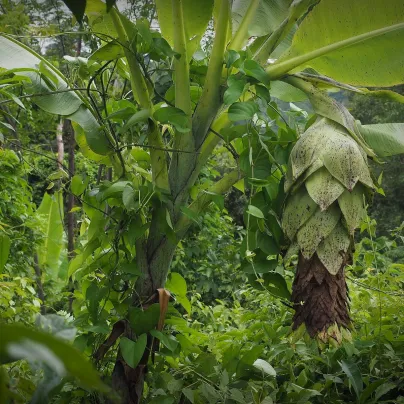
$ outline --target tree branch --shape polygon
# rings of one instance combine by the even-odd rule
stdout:
[[[192,213],[199,214],[210,204],[215,195],[221,195],[225,193],[237,182],[244,176],[238,169],[236,169],[224,175],[220,180],[215,183],[205,191],[198,195],[198,197],[187,207]],[[183,214],[179,220],[176,224],[176,232],[180,240],[185,234],[192,222],[191,218]]]

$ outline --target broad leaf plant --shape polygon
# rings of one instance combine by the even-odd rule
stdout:
[[[77,145],[87,158],[114,171],[111,180],[89,185],[87,179],[76,175],[70,182],[71,191],[81,200],[85,218],[81,225],[77,255],[69,263],[69,275],[75,285],[73,314],[96,332],[112,332],[95,356],[98,361],[120,336],[120,347],[111,380],[125,403],[137,403],[141,400],[147,362],[157,339],[171,350],[173,341],[161,331],[170,289],[188,312],[190,308],[182,278],[173,277],[164,290],[175,248],[211,202],[223,207],[223,195],[234,186],[249,195],[245,218],[247,236],[241,252],[251,281],[283,299],[290,299],[295,312],[293,328],[305,327],[312,337],[340,342],[350,326],[344,268],[351,262],[355,229],[359,226],[369,199],[378,186],[368,166],[368,158],[379,162],[385,157],[404,152],[404,123],[362,125],[329,94],[338,89],[403,101],[391,88],[404,82],[404,2],[375,0],[155,0],[159,29],[142,18],[132,22],[111,1],[89,0],[81,2],[64,1],[87,33],[97,38],[100,47],[88,57],[69,58],[80,74],[74,85],[51,63],[12,36],[0,35],[0,63],[3,86],[0,91],[20,106],[23,100],[6,91],[18,80],[30,100],[45,111],[73,121]],[[305,125],[285,120],[275,100],[309,101],[314,114]],[[227,147],[233,160],[219,179],[206,181],[202,174],[218,145]],[[299,256],[291,296],[276,266],[294,255]],[[213,29],[212,45],[207,44],[205,32]]]

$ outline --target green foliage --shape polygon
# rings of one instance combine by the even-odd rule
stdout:
[[[245,276],[241,270],[239,250],[244,233],[241,228],[233,225],[232,220],[228,215],[222,215],[217,207],[213,206],[203,217],[199,226],[184,240],[178,246],[172,265],[172,270],[181,274],[186,280],[189,291],[193,294],[197,293],[201,296],[201,300],[206,303],[219,299],[225,300],[232,299],[232,294],[245,280]]]
[[[388,86],[402,81],[400,65],[403,26],[401,2],[372,1],[372,7],[329,0],[177,1],[135,2],[121,14],[110,0],[65,1],[80,24],[72,27],[59,1],[17,7],[15,12],[0,18],[0,26],[19,21],[25,34],[27,21],[22,14],[27,9],[34,31],[58,34],[49,46],[25,45],[5,34],[0,35],[0,106],[2,130],[1,144],[20,151],[0,150],[0,219],[1,321],[6,324],[0,354],[3,360],[20,360],[6,367],[11,381],[0,380],[0,391],[16,402],[82,402],[114,400],[84,357],[92,357],[106,384],[127,384],[149,403],[348,403],[399,402],[403,400],[403,366],[402,303],[402,229],[397,228],[393,239],[375,237],[375,222],[351,211],[364,200],[350,190],[358,179],[372,188],[372,180],[365,169],[366,154],[375,158],[349,112],[324,91],[338,87],[399,100],[401,96],[382,90],[355,89],[348,84]],[[339,225],[336,238],[324,240],[339,219],[340,211],[326,215],[303,206],[300,192],[295,194],[292,208],[285,210],[285,191],[292,192],[288,161],[295,181],[300,174],[307,180],[307,193],[324,210],[338,198],[351,238],[357,225],[370,236],[359,241],[348,275],[354,320],[353,338],[336,347],[320,347],[300,329],[292,335],[291,283],[296,262],[292,247],[284,257],[288,245],[281,226],[282,215],[287,235],[294,234],[307,219],[308,233],[297,232],[298,243],[313,253],[319,243],[333,273],[350,241],[346,229]],[[56,162],[54,132],[59,118],[46,119],[38,109],[72,119],[78,151],[67,157],[75,157],[76,173],[61,170]],[[303,155],[292,152],[295,142],[321,116],[340,133],[322,152],[324,167],[311,167],[320,136],[307,144]],[[378,133],[379,154],[390,155],[392,145],[402,144],[397,131],[389,131],[390,141]],[[71,233],[68,258],[63,244],[63,216],[79,221]],[[352,179],[350,154],[342,152],[348,143],[357,147],[358,175]],[[311,101],[313,116],[291,103],[282,111],[276,101]],[[308,66],[347,84],[311,72],[293,76],[290,71]],[[233,185],[243,194],[230,202],[223,197]],[[36,317],[37,330],[8,323],[21,322],[32,325],[38,310],[47,315]],[[75,206],[69,213],[61,201],[73,193]],[[37,22],[38,9],[47,17],[44,26]],[[118,373],[121,368],[134,379],[129,383]],[[44,200],[36,213],[26,175],[38,206]],[[328,183],[333,183],[331,195],[322,193]],[[337,158],[331,160],[328,150],[337,149]],[[278,59],[266,67],[267,58]],[[380,177],[376,189],[382,193]]]
[[[0,233],[3,237],[7,237],[11,242],[9,248],[9,259],[5,262],[3,261],[4,273],[8,274],[17,273],[22,276],[32,276],[34,262],[33,260],[34,254],[37,244],[40,240],[41,234],[38,230],[38,225],[34,216],[35,205],[31,202],[31,190],[26,179],[27,168],[14,151],[0,149],[0,178],[1,182],[0,197]]]
[[[181,347],[180,353],[171,359],[164,354],[156,358],[155,369],[161,372],[151,372],[148,400],[161,400],[170,398],[177,403],[182,394],[194,403],[213,402],[267,403],[278,402],[286,403],[307,402],[353,403],[402,402],[404,387],[402,381],[404,376],[402,319],[402,296],[403,272],[396,265],[385,259],[386,248],[395,250],[395,244],[379,238],[373,242],[367,238],[356,247],[355,261],[348,274],[355,322],[352,341],[346,341],[338,348],[329,347],[320,351],[316,344],[300,332],[291,335],[291,310],[263,291],[258,291],[247,286],[239,288],[234,294],[233,304],[218,299],[214,306],[201,303],[196,297],[192,297],[193,315],[188,321],[181,320],[177,315],[165,321],[175,332]],[[164,363],[172,369],[169,374],[165,373]],[[368,265],[377,265],[378,269],[369,269]],[[373,245],[376,250],[368,250]]]

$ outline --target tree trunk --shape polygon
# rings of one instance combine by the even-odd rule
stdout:
[[[155,238],[151,237],[148,241],[140,240],[136,243],[136,249],[137,263],[142,275],[141,275],[136,284],[136,288],[133,295],[133,305],[139,307],[146,309],[149,305],[158,301],[158,295],[155,291],[159,288],[163,288],[166,280],[176,246],[162,234]],[[115,364],[112,376],[112,385],[115,391],[119,394],[122,404],[141,404],[145,378],[147,371],[147,365],[150,355],[152,347],[152,339],[149,334],[146,348],[143,356],[138,366],[134,369],[127,365],[119,352]],[[132,339],[135,337],[129,327],[124,331],[124,336]],[[153,228],[150,233],[153,234]]]
[[[74,238],[75,240],[74,233],[76,226],[76,220],[75,215],[72,211],[75,205],[75,196],[70,192],[67,196],[67,222],[68,244],[68,256],[69,262],[75,255],[74,251],[75,247]],[[74,131],[71,124],[70,120],[65,119],[63,126],[63,132],[65,136],[66,143],[69,154],[68,159],[68,165],[69,175],[70,181],[75,173],[75,144]]]
[[[59,169],[63,169],[64,151],[63,135],[64,123],[63,118],[61,118],[56,130],[57,151],[57,157],[58,167]]]
[[[300,252],[298,262],[296,275],[293,283],[291,300],[294,304],[295,312],[293,319],[293,329],[297,329],[301,324],[305,325],[311,337],[315,336],[321,332],[326,332],[330,326],[336,324],[340,327],[348,328],[351,322],[349,314],[348,293],[344,271],[347,261],[344,262],[336,275],[331,275],[319,259],[316,253],[309,259],[305,259]]]

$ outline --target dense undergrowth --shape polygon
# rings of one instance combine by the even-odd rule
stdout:
[[[286,300],[275,296],[258,284],[255,289],[246,282],[247,277],[240,269],[239,247],[245,237],[245,232],[234,224],[230,216],[221,214],[217,206],[213,206],[201,221],[202,231],[185,239],[177,250],[170,281],[178,293],[176,302],[171,303],[166,323],[168,333],[148,372],[146,394],[148,403],[174,403],[179,402],[208,403],[397,403],[404,402],[404,316],[403,305],[404,267],[402,251],[403,241],[403,227],[395,229],[389,237],[375,237],[376,222],[368,217],[362,224],[362,239],[356,246],[355,260],[347,272],[353,323],[351,341],[344,341],[341,346],[320,346],[301,331],[291,333],[292,310]],[[6,264],[2,272],[1,320],[6,322],[17,321],[36,325],[49,332],[72,341],[86,356],[91,357],[104,339],[104,330],[84,328],[79,316],[67,314],[68,297],[63,276],[45,277],[43,286],[49,299],[45,316],[40,314],[40,302],[36,294],[35,262],[19,259],[19,252],[31,251],[41,240],[41,228],[31,200],[31,189],[25,179],[32,168],[20,161],[13,151],[2,151],[2,178],[5,191],[13,200],[2,198],[0,222],[15,239],[22,241],[13,251],[13,259]],[[20,361],[8,367],[11,387],[18,402],[25,402],[32,394],[36,403],[48,396],[55,403],[103,402],[71,382],[55,388],[52,383],[50,365],[40,361],[32,352],[28,362]],[[185,286],[181,273],[188,286],[187,296],[192,308],[188,314],[183,310],[180,289]],[[112,347],[102,364],[102,372],[107,375],[112,371],[111,363],[116,347]],[[290,290],[294,259],[283,271]],[[52,294],[56,290],[60,291],[58,296]]]

